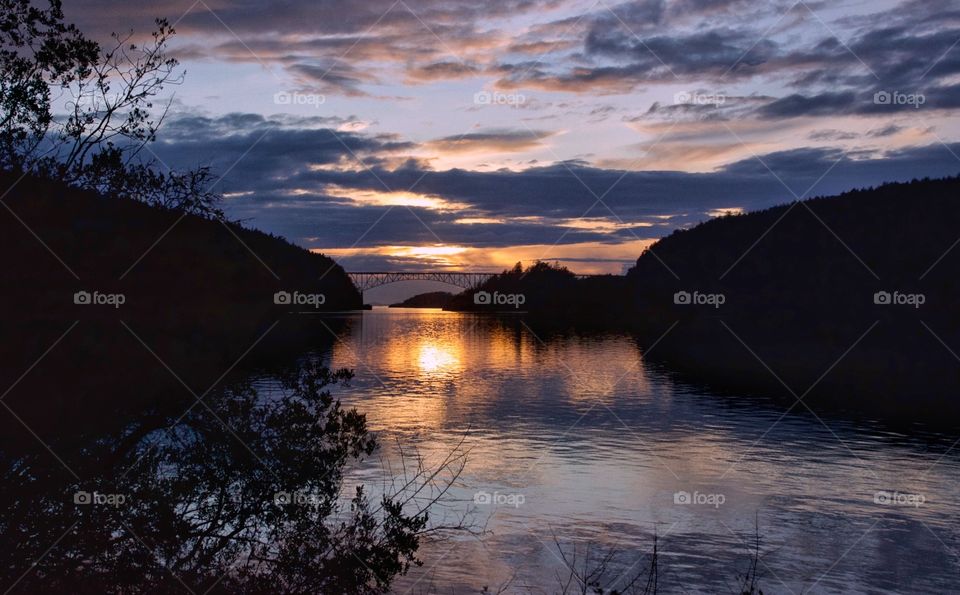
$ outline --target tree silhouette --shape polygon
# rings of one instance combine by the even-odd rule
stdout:
[[[154,106],[154,101],[166,86],[182,83],[184,74],[178,70],[178,62],[164,53],[175,30],[165,19],[158,19],[150,40],[143,44],[135,42],[133,34],[113,34],[111,45],[104,47],[86,38],[74,25],[65,23],[60,0],[50,0],[47,9],[36,8],[29,0],[0,0],[0,8],[5,16],[0,21],[0,166],[8,170],[31,173],[111,196],[139,200],[155,205],[210,217],[223,217],[216,205],[220,196],[212,191],[213,175],[207,166],[187,171],[170,171],[154,157],[144,158],[144,149],[153,141],[170,105]]]
[[[26,168],[53,123],[52,104],[52,87],[66,88],[90,73],[99,53],[97,44],[84,38],[75,26],[64,24],[61,3],[57,0],[52,0],[46,10],[32,6],[30,0],[0,0],[0,96],[2,115],[0,122],[0,164],[8,168]]]

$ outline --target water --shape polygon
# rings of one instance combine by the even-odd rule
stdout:
[[[477,533],[460,532],[428,540],[420,550],[425,563],[396,584],[397,593],[478,592],[484,586],[509,592],[559,592],[558,576],[566,580],[569,566],[594,565],[606,551],[615,551],[604,583],[615,587],[649,566],[649,555],[657,535],[660,592],[698,593],[735,592],[752,559],[756,535],[760,538],[758,572],[764,593],[960,593],[960,526],[954,513],[960,480],[960,449],[950,449],[956,437],[917,430],[902,435],[877,423],[848,421],[814,415],[800,406],[787,416],[783,405],[713,394],[707,389],[681,383],[643,359],[643,346],[627,334],[541,336],[518,318],[501,319],[429,310],[376,309],[351,320],[331,350],[316,355],[336,366],[352,367],[358,373],[350,387],[336,392],[346,403],[364,412],[383,445],[380,459],[355,472],[355,479],[374,483],[399,472],[401,446],[407,459],[417,452],[435,467],[450,452],[466,453],[467,463],[436,518],[450,519],[464,513]]]

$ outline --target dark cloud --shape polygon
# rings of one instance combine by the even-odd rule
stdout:
[[[325,126],[332,119],[315,117],[299,118],[288,116],[265,117],[253,114],[229,114],[216,118],[192,115],[185,115],[171,119],[164,128],[163,140],[153,145],[152,150],[163,161],[192,167],[198,164],[208,164],[218,171],[227,171],[248,152],[242,167],[232,167],[229,178],[223,180],[224,190],[232,192],[250,189],[269,190],[282,180],[296,175],[300,170],[318,166],[355,166],[357,158],[373,166],[382,165],[393,157],[411,151],[416,145],[386,136],[362,135]]]
[[[823,130],[818,130],[813,132],[808,135],[808,139],[816,141],[837,141],[854,140],[860,138],[859,134],[852,132],[833,129],[827,129]]]
[[[795,94],[775,100],[759,109],[758,112],[761,117],[771,119],[778,119],[803,116],[832,115],[854,112],[858,104],[867,101],[853,92],[826,93],[810,96]]]
[[[753,115],[758,109],[768,105],[776,99],[765,95],[742,96],[732,96],[704,89],[698,89],[676,93],[673,103],[654,102],[644,114],[622,118],[627,122],[659,121],[676,122],[704,122],[737,120]]]
[[[111,32],[133,30],[143,35],[151,30],[153,18],[162,17],[176,24],[180,57],[203,58],[259,63],[269,67],[277,65],[322,88],[352,96],[365,94],[360,86],[377,83],[368,65],[377,62],[393,62],[412,79],[458,78],[475,68],[459,57],[493,48],[508,35],[489,23],[551,8],[558,0],[508,0],[487,4],[464,0],[368,0],[360,3],[350,0],[289,0],[265,3],[259,0],[232,0],[228,2],[181,0],[159,0],[151,2],[129,2],[125,0],[89,0],[81,5],[67,6],[67,16],[96,39],[108,40]]]
[[[104,31],[115,30],[117,25],[133,26],[147,24],[157,17],[166,17],[185,33],[222,34],[226,28],[240,35],[247,34],[258,35],[263,33],[348,35],[373,29],[377,32],[407,29],[422,31],[422,25],[412,26],[421,19],[438,29],[461,27],[482,19],[515,15],[537,10],[554,3],[549,0],[505,0],[485,5],[465,0],[410,0],[400,3],[390,0],[367,0],[363,2],[348,0],[333,0],[322,2],[307,0],[286,0],[268,3],[257,0],[204,1],[184,0],[156,0],[141,2],[127,2],[123,0],[87,0],[82,3],[64,6],[68,16],[89,30]]]
[[[533,65],[502,63],[496,68],[502,75],[499,84],[506,88],[530,87],[571,92],[623,93],[651,83],[715,83],[717,87],[761,79],[780,84],[787,92],[758,110],[757,116],[767,118],[861,114],[874,115],[909,109],[909,105],[875,103],[875,93],[924,94],[927,109],[954,109],[960,106],[960,92],[954,78],[960,71],[960,51],[953,51],[960,34],[960,10],[944,2],[913,2],[857,20],[848,20],[842,28],[814,12],[815,3],[795,5],[778,30],[768,31],[770,22],[751,18],[756,25],[744,24],[743,14],[756,15],[762,3],[692,0],[672,3],[664,12],[661,2],[640,2],[613,9],[619,18],[602,12],[586,21],[579,54],[568,55],[556,64],[545,61]],[[686,9],[689,17],[713,14],[712,19],[697,21],[700,26],[692,30],[671,26]]]
[[[949,148],[938,144],[871,156],[849,155],[838,149],[795,149],[742,160],[710,173],[619,171],[573,161],[515,171],[432,170],[402,156],[418,146],[388,137],[339,132],[331,128],[297,128],[295,118],[275,119],[235,113],[221,118],[185,116],[172,120],[167,141],[154,147],[158,155],[173,166],[213,160],[221,172],[238,162],[221,184],[231,194],[226,207],[231,216],[252,220],[252,224],[309,247],[351,247],[361,238],[360,247],[438,242],[480,247],[589,242],[619,243],[662,236],[671,229],[703,220],[718,208],[756,209],[793,200],[795,195],[833,194],[855,187],[917,177],[952,175],[960,171],[960,163],[950,151],[960,154],[960,143]],[[412,188],[414,192],[464,206],[452,209],[366,203],[349,197],[385,192],[405,192]],[[583,216],[623,226],[613,231],[569,224]],[[304,119],[304,125],[322,125],[317,119]],[[478,219],[477,224],[458,223],[465,218]]]
[[[867,136],[874,138],[880,138],[894,135],[904,130],[904,127],[896,124],[891,124],[880,128],[871,130],[867,132]]]
[[[180,48],[187,56],[255,62],[279,66],[320,91],[356,96],[393,75],[400,81],[425,82],[479,75],[494,75],[503,89],[527,87],[582,93],[623,93],[651,83],[733,83],[763,79],[786,87],[781,99],[761,112],[760,116],[880,113],[883,106],[860,100],[880,91],[926,94],[929,105],[941,110],[960,107],[960,93],[952,77],[960,73],[960,51],[950,51],[960,35],[960,8],[946,0],[907,0],[871,14],[832,20],[826,7],[817,2],[799,3],[779,0],[641,0],[593,7],[591,12],[548,21],[537,18],[564,3],[559,0],[513,0],[482,4],[465,0],[371,0],[367,2],[296,0],[272,3],[250,0],[198,3],[187,0],[167,0],[133,3],[122,0],[92,0],[67,7],[68,16],[102,39],[108,30],[148,30],[151,18],[162,15],[176,22],[183,39]],[[503,27],[520,16],[531,23],[518,40]],[[390,63],[396,72],[370,67]]]
[[[586,5],[570,0],[506,0],[490,3],[461,0],[275,0],[151,0],[87,0],[66,5],[67,16],[100,40],[113,30],[149,31],[153,17],[166,17],[177,25],[176,55],[192,60],[262,65],[278,82],[253,88],[361,98],[356,109],[365,109],[400,88],[454,80],[448,87],[464,88],[464,101],[479,90],[515,89],[527,99],[516,106],[543,131],[519,130],[519,113],[477,104],[463,108],[492,118],[463,136],[443,136],[454,130],[443,126],[416,133],[417,143],[395,135],[362,133],[369,123],[353,116],[221,115],[182,114],[168,121],[152,149],[163,162],[176,166],[207,164],[226,175],[218,187],[228,193],[228,213],[309,247],[368,246],[440,242],[485,247],[587,242],[620,243],[659,237],[675,227],[692,224],[723,208],[759,208],[794,199],[794,194],[826,194],[887,181],[957,173],[960,165],[948,148],[938,144],[881,153],[877,147],[946,121],[947,112],[960,108],[960,8],[955,0],[894,0],[881,4],[859,3],[847,9],[815,0],[636,0],[602,3],[581,14]],[[549,144],[579,159],[551,164],[520,154],[512,161],[488,160],[491,166],[525,167],[522,171],[433,170],[437,154],[523,153]],[[569,148],[572,123],[599,128],[620,125],[657,136],[658,148],[619,138],[608,153],[592,146]],[[640,150],[653,163],[721,162],[725,155],[744,155],[733,127],[761,154],[706,173],[622,170]],[[871,143],[856,150],[804,147],[803,135],[817,145]],[[689,100],[693,96],[722,96],[723,102]],[[764,145],[795,148],[763,154]],[[410,188],[424,200],[410,202]],[[812,127],[804,119],[826,122]]]
[[[364,83],[376,83],[378,79],[344,62],[322,63],[298,63],[290,64],[289,70],[301,80],[307,87],[320,91],[333,93],[339,92],[347,96],[360,96],[368,94],[359,87]]]

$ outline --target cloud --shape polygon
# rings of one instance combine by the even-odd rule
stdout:
[[[143,35],[152,29],[153,18],[164,17],[175,23],[178,34],[177,48],[182,57],[255,63],[269,67],[277,66],[321,88],[354,97],[370,92],[363,88],[381,82],[372,72],[381,70],[398,80],[431,80],[461,77],[482,68],[469,58],[483,58],[490,50],[511,44],[512,34],[502,29],[511,19],[558,4],[557,0],[508,0],[483,6],[468,0],[411,0],[399,3],[387,0],[317,2],[313,0],[291,0],[267,4],[252,0],[209,0],[200,3],[184,0],[163,0],[147,3],[133,3],[122,0],[91,0],[80,6],[67,7],[67,16],[95,38],[108,41],[110,32],[133,30]]]
[[[890,124],[880,128],[871,130],[867,132],[867,136],[874,138],[880,138],[895,135],[906,129],[904,127],[896,124]]]
[[[489,130],[491,131],[469,133],[455,136],[450,136],[430,141],[424,144],[423,148],[440,153],[460,153],[469,152],[484,153],[521,152],[542,146],[544,140],[556,134],[555,132],[526,130]]]
[[[432,170],[404,156],[423,147],[385,135],[340,132],[322,127],[323,119],[305,118],[300,128],[295,117],[269,118],[247,114],[232,114],[218,118],[184,115],[173,119],[165,142],[154,144],[154,150],[167,164],[189,166],[212,159],[217,170],[224,171],[238,161],[221,184],[232,196],[225,205],[229,214],[308,247],[334,248],[437,244],[503,249],[530,245],[619,244],[653,240],[679,226],[692,225],[726,209],[756,209],[793,200],[796,195],[832,194],[854,187],[925,176],[951,175],[960,172],[960,164],[950,150],[960,154],[960,143],[949,148],[936,144],[869,156],[853,155],[831,148],[805,148],[761,154],[706,173],[604,169],[573,161],[532,167],[519,171]],[[486,147],[512,141],[516,133],[478,132],[470,142]]]
[[[834,115],[854,112],[858,101],[865,101],[850,90],[846,92],[828,92],[813,96],[806,96],[799,94],[795,94],[775,100],[760,108],[757,113],[762,117],[769,119],[779,119],[803,116]]]
[[[367,95],[367,93],[360,88],[363,83],[378,83],[377,78],[347,63],[340,62],[326,63],[308,63],[299,62],[289,65],[289,71],[295,75],[307,88],[330,93],[339,92],[349,97]]]
[[[888,5],[850,7],[841,18],[820,3],[796,3],[785,0],[643,0],[594,7],[589,13],[572,0],[511,0],[481,6],[466,0],[411,0],[400,4],[385,0],[367,2],[291,0],[266,6],[253,0],[213,1],[197,4],[184,0],[132,3],[119,0],[90,0],[80,9],[67,6],[68,16],[102,39],[108,29],[148,31],[151,18],[162,15],[176,22],[181,38],[177,48],[191,58],[250,62],[284,69],[302,84],[321,92],[355,97],[371,94],[370,87],[404,83],[424,83],[478,76],[494,77],[498,89],[526,88],[577,93],[622,94],[652,85],[697,84],[718,87],[761,81],[779,97],[756,113],[761,118],[890,113],[890,106],[877,106],[870,100],[876,91],[926,94],[931,109],[953,109],[960,106],[960,52],[950,50],[960,34],[960,11],[947,0],[906,0]]]
[[[458,0],[355,1],[161,0],[143,3],[115,0],[87,0],[66,5],[67,16],[101,40],[112,30],[147,32],[157,15],[177,22],[176,55],[190,61],[185,98],[200,103],[167,121],[152,149],[170,165],[208,164],[228,174],[218,187],[229,194],[228,212],[309,247],[390,246],[422,242],[506,250],[516,246],[634,245],[727,209],[765,207],[806,191],[828,193],[887,180],[956,173],[958,163],[942,144],[925,144],[956,133],[950,117],[960,102],[960,9],[954,0],[899,0],[841,5],[789,0],[634,0],[591,5],[577,0],[505,0],[493,3]],[[269,101],[277,90],[326,95],[326,103],[306,117]],[[508,105],[469,103],[478,91],[505,92],[510,88],[525,101]],[[211,94],[245,93],[228,105],[255,113],[195,113],[224,108]],[[923,96],[923,104],[875,101],[877,94]],[[723,96],[723,102],[677,100],[677,96]]]
[[[407,71],[408,79],[417,82],[423,82],[437,80],[445,80],[472,77],[482,72],[483,68],[475,64],[469,64],[461,62],[451,61],[444,61],[440,62],[435,62],[412,68]]]
[[[503,88],[533,87],[545,90],[584,93],[624,93],[650,85],[699,84],[720,90],[725,86],[763,81],[768,88],[780,88],[779,97],[757,110],[757,117],[772,118],[858,114],[887,114],[904,106],[876,104],[873,100],[875,92],[924,93],[928,109],[954,109],[960,106],[960,90],[954,77],[960,73],[960,52],[950,51],[960,34],[960,11],[944,2],[906,2],[892,9],[832,23],[807,4],[795,5],[788,18],[766,20],[755,2],[712,2],[707,0],[672,3],[664,13],[662,3],[642,2],[612,9],[619,19],[606,12],[586,19],[580,52],[537,64],[503,63],[496,68],[503,74],[498,83]],[[699,20],[694,30],[679,26],[681,5],[692,10],[687,19],[711,13],[709,20]],[[742,17],[749,9],[756,17],[746,26]],[[787,16],[786,6],[769,16]]]
[[[860,138],[860,134],[853,132],[831,129],[826,129],[824,130],[817,130],[810,133],[807,138],[816,141],[837,141],[854,140]]]

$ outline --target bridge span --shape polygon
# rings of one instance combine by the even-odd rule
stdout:
[[[378,271],[372,272],[365,271],[361,272],[346,272],[350,279],[361,293],[371,289],[396,282],[414,280],[439,282],[455,286],[467,290],[476,288],[499,273],[490,273],[463,271],[402,271],[388,272]],[[581,279],[600,275],[579,274],[576,278]]]
[[[472,289],[478,286],[495,275],[495,273],[486,273],[451,271],[421,271],[401,272],[348,272],[347,274],[356,287],[362,292],[377,287],[401,281],[415,280],[440,282],[466,289]]]

